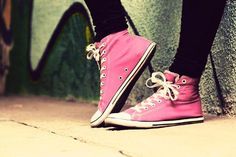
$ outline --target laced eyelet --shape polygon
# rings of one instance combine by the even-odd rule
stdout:
[[[103,43],[99,46],[100,49],[104,47],[105,47],[105,45],[107,44]]]
[[[104,93],[103,90],[100,90],[100,94],[103,94]]]
[[[102,55],[106,54],[106,50],[103,50],[101,54]]]
[[[186,84],[187,82],[184,78],[182,81],[183,84]]]
[[[101,82],[101,86],[104,86],[104,82]]]
[[[106,70],[106,66],[102,66],[101,71]]]
[[[155,107],[155,104],[153,103],[149,106],[154,107]]]
[[[106,74],[104,72],[101,76],[101,78],[105,78],[106,76]]]
[[[106,62],[106,58],[102,58],[101,63],[101,64],[105,62]]]

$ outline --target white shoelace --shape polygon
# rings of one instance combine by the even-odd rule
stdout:
[[[99,45],[99,49],[98,47],[97,49],[95,44],[91,44],[86,47],[87,57],[88,60],[92,60],[94,58],[97,63],[99,69],[100,71],[100,66],[99,62],[101,57],[103,54],[100,55],[100,50],[105,46],[104,42],[103,45],[102,43],[100,47]]]
[[[166,78],[164,74],[160,72],[154,72],[150,78],[146,80],[146,86],[149,88],[156,88],[157,86],[158,90],[154,94],[139,104],[131,108],[139,112],[143,109],[148,109],[149,106],[155,106],[154,100],[158,102],[159,103],[161,103],[161,98],[169,99],[173,101],[176,100],[179,93],[177,90],[178,86],[177,85],[172,83],[172,82],[166,80]],[[147,83],[151,82],[154,85],[150,85]]]
[[[106,77],[106,73],[103,73],[104,70],[106,70],[106,66],[102,66],[101,68],[101,66],[105,61],[106,63],[106,58],[101,57],[107,52],[104,50],[101,52],[101,50],[105,45],[105,43],[104,43],[100,45],[97,49],[95,44],[91,44],[86,47],[87,57],[88,60],[92,60],[94,58],[97,63],[98,67],[98,68],[100,71],[100,79],[104,78]],[[105,92],[104,91],[100,89],[100,99],[101,101],[102,97],[101,95]],[[104,82],[101,82],[100,87],[104,86]],[[101,53],[100,55],[100,51]],[[101,64],[100,62],[101,60]]]

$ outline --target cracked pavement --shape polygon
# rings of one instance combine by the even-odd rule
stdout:
[[[9,97],[0,97],[0,157],[30,156],[39,157],[43,156],[46,157],[71,157],[75,156],[92,157],[96,156],[109,157],[154,157],[158,156],[193,157],[234,157],[236,153],[236,118],[207,116],[205,123],[155,129],[119,129],[110,127],[98,128],[90,128],[89,123],[90,117],[96,109],[96,105],[87,103],[69,102],[53,98],[45,97],[22,97],[13,96]]]

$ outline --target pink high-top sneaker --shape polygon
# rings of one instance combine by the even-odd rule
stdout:
[[[86,58],[90,59],[94,58],[97,62],[100,70],[100,100],[98,105],[98,109],[92,117],[91,120],[91,126],[93,127],[100,126],[108,115],[113,112],[119,112],[123,106],[133,86],[144,70],[153,56],[155,50],[156,44],[142,37],[137,36],[129,34],[127,30],[125,30],[120,32],[109,35],[101,40],[100,42],[94,44],[90,44],[86,49],[88,53]]]
[[[169,71],[165,71],[164,74],[160,72],[156,72],[152,74],[152,77],[147,80],[146,85],[150,88],[158,87],[158,90],[154,94],[142,102],[131,108],[119,113],[115,113],[111,114],[106,118],[105,123],[114,125],[130,127],[148,128],[169,126],[181,124],[192,123],[203,122],[204,119],[201,107],[201,103],[198,86],[199,79],[191,78],[187,76],[180,76],[177,74]],[[148,84],[153,83],[152,86]]]

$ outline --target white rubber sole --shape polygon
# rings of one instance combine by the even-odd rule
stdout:
[[[113,118],[108,117],[108,118],[105,119],[105,123],[108,125],[119,126],[135,128],[152,128],[165,127],[178,125],[191,124],[196,123],[200,123],[204,121],[204,117],[189,118],[174,120],[161,121],[155,122],[150,122],[134,121],[121,119]]]
[[[99,117],[95,120],[90,122],[91,127],[95,127],[101,125],[111,112],[115,106],[117,102],[126,89],[127,87],[135,77],[143,66],[144,66],[146,62],[150,55],[154,53],[153,50],[155,49],[156,45],[156,43],[152,42],[154,43],[151,43],[144,54],[140,60],[134,68],[130,74],[121,86],[113,97],[109,104],[105,110],[100,117]]]

